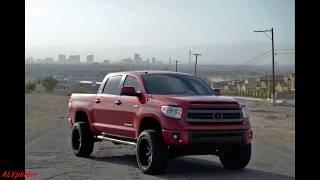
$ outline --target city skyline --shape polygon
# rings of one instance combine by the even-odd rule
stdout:
[[[80,51],[66,51],[70,53],[64,53],[64,55],[68,54],[72,55],[77,54],[81,54],[80,61],[82,62],[86,62],[86,55],[94,54],[95,62],[103,62],[106,58],[112,62],[121,61],[124,59],[129,58],[137,61],[136,57],[139,58],[139,61],[150,59],[154,57],[161,60],[165,63],[169,63],[169,58],[175,58],[180,59],[181,63],[186,64],[190,64],[190,59],[192,65],[195,61],[195,57],[190,57],[190,50],[195,53],[199,52],[203,55],[200,58],[200,64],[235,65],[240,65],[256,57],[260,56],[264,54],[268,48],[268,44],[262,44],[247,43],[245,46],[240,44],[232,46],[233,50],[233,53],[230,53],[226,45],[222,46],[206,45],[195,46],[195,48],[185,47],[178,48],[174,49],[170,49],[169,53],[162,55],[160,54],[165,50],[161,49],[145,48],[139,48],[140,52],[133,51],[137,48],[128,48],[124,50],[126,51],[125,55],[113,56],[109,54],[115,53],[120,50],[116,49],[102,49],[96,53],[83,53]],[[275,50],[276,62],[280,65],[295,65],[295,49],[282,46],[282,48],[277,47]],[[267,65],[271,63],[271,52],[270,52],[258,60],[258,65]],[[37,55],[31,57],[43,59],[49,57],[55,57],[62,52],[52,51],[42,56]],[[260,51],[258,53],[248,53],[253,48]],[[241,59],[240,63],[233,63]],[[140,56],[135,57],[136,53]],[[235,48],[237,45],[239,49]],[[81,50],[87,52],[87,50]],[[224,56],[226,54],[229,56]],[[142,51],[143,53],[139,53]],[[27,58],[31,56],[27,56]]]

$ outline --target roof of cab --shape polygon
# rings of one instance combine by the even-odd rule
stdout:
[[[185,75],[189,75],[193,76],[190,74],[180,72],[166,71],[160,71],[150,70],[152,71],[148,70],[150,71],[144,70],[146,71],[131,71],[115,72],[109,73],[109,75],[124,74],[140,75],[143,74],[178,74]]]

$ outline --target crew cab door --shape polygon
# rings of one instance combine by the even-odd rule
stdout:
[[[102,92],[98,92],[93,107],[93,111],[94,121],[93,126],[94,124],[95,128],[102,132],[104,132],[110,134],[114,134],[115,132],[114,126],[115,124],[114,117],[115,105],[117,98],[117,97],[120,93],[120,84],[122,79],[122,75],[116,75],[109,77],[106,81]]]
[[[121,135],[122,136],[134,139],[135,137],[135,124],[137,116],[138,111],[141,105],[141,103],[138,97],[134,96],[119,95],[117,99],[117,100],[121,103],[116,105],[115,110],[115,122],[118,128],[119,128],[118,131]],[[130,75],[126,75],[124,82],[122,87],[134,87],[136,91],[137,92],[141,92],[141,87],[139,82],[136,77]]]

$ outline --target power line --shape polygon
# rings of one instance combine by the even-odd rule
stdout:
[[[274,49],[277,50],[291,50],[295,51],[295,49]]]
[[[275,55],[284,54],[293,54],[295,52],[292,52],[288,53],[275,53]]]
[[[272,39],[266,32],[263,32],[271,41]]]
[[[251,64],[259,62],[270,56],[272,54],[270,54],[266,56],[261,59],[259,59],[256,61],[249,64]]]
[[[257,57],[256,57],[245,63],[241,65],[238,66],[243,66],[248,64],[262,57],[270,52],[271,50],[268,51],[262,54]]]

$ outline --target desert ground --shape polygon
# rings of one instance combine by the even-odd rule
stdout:
[[[135,148],[131,146],[121,145],[115,145],[110,142],[100,142],[96,143],[91,157],[87,158],[80,158],[75,156],[71,149],[70,136],[71,130],[68,126],[67,119],[67,115],[68,96],[63,96],[48,94],[33,93],[25,95],[25,154],[26,158],[25,163],[26,170],[38,173],[33,179],[229,179],[295,179],[295,106],[278,106],[274,107],[266,102],[249,100],[238,100],[250,106],[251,116],[251,122],[254,128],[253,153],[249,165],[244,169],[239,171],[225,170],[221,165],[218,158],[214,156],[191,156],[181,157],[168,161],[168,165],[165,174],[153,176],[143,174],[137,167],[135,156]]]

